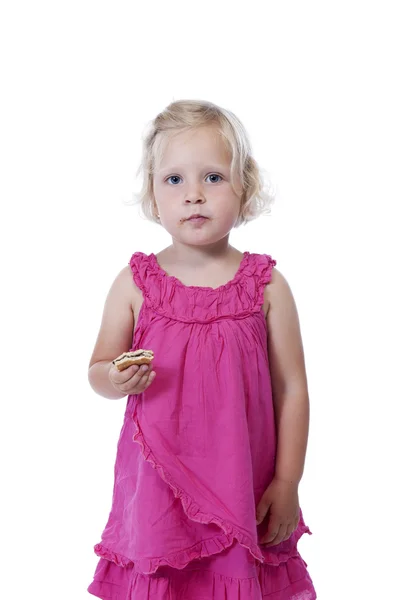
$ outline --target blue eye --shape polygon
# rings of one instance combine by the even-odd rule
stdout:
[[[174,176],[176,175],[168,177],[169,178],[165,181],[169,181],[169,179],[182,179],[178,176]]]
[[[221,180],[221,176],[217,174],[211,174],[207,176],[207,178],[210,177],[219,177]],[[218,183],[218,181],[215,182],[214,180],[212,183]]]

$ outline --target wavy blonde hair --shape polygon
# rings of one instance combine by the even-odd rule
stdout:
[[[271,210],[270,206],[275,200],[275,194],[272,190],[266,171],[263,177],[260,169],[252,154],[252,150],[248,136],[242,123],[232,112],[207,101],[195,100],[178,100],[171,103],[149,123],[142,139],[143,145],[142,158],[136,176],[143,174],[143,182],[141,191],[134,195],[133,203],[138,203],[145,218],[157,223],[161,223],[155,215],[155,201],[153,187],[153,174],[163,155],[167,142],[172,136],[182,132],[208,125],[215,125],[232,156],[230,171],[232,182],[234,173],[238,172],[242,186],[241,209],[235,228],[264,214],[269,214]],[[233,189],[237,193],[233,183]]]

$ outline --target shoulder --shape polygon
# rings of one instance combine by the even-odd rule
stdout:
[[[271,278],[269,283],[265,286],[264,293],[264,305],[266,316],[267,317],[271,308],[280,307],[280,308],[290,306],[294,301],[292,291],[287,280],[280,270],[274,267],[271,272]]]
[[[142,295],[140,290],[134,280],[130,264],[121,269],[117,276],[115,281],[119,283],[121,292],[131,304],[133,312],[137,302],[141,302]]]
[[[278,269],[273,269],[271,280],[265,290],[265,302],[267,302],[268,308],[266,316],[268,334],[271,341],[272,350],[275,354],[280,353],[288,355],[300,354],[302,345],[300,329],[300,323],[296,303],[291,288],[285,276]]]

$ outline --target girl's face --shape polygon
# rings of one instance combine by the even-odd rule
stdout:
[[[231,156],[214,126],[206,126],[198,129],[179,133],[168,141],[161,162],[157,165],[154,175],[154,196],[161,223],[173,238],[186,245],[202,245],[213,244],[226,237],[234,226],[240,213],[241,199],[234,191],[230,177]],[[238,176],[235,176],[235,187],[240,193],[242,189]],[[202,215],[203,219],[189,220],[195,215]]]

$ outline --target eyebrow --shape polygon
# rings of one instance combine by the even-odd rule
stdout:
[[[226,165],[212,164],[214,165],[205,165],[202,170],[211,171],[224,170],[228,170],[229,167]],[[163,174],[167,172],[171,172],[184,170],[184,166],[176,166],[172,165],[170,166],[164,167],[161,169],[159,169],[159,173]]]

